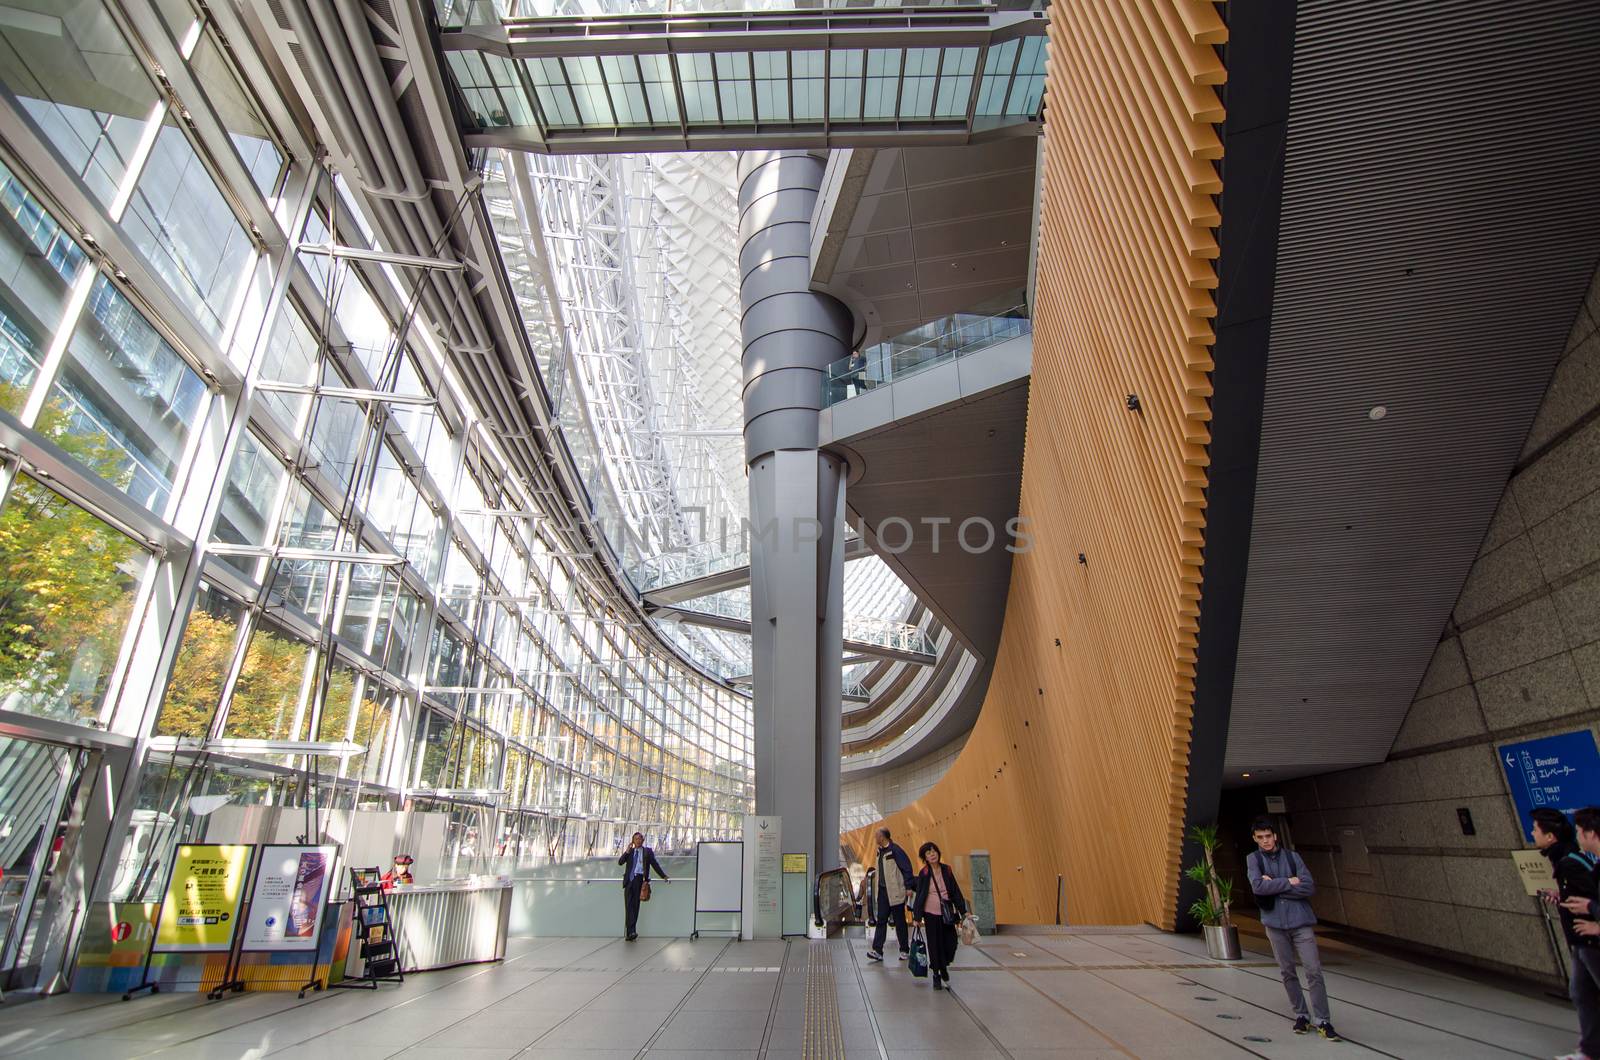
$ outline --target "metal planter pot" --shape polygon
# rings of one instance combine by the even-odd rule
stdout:
[[[1242,957],[1237,926],[1230,925],[1224,926],[1216,925],[1205,925],[1203,929],[1209,957],[1218,960],[1237,960]]]

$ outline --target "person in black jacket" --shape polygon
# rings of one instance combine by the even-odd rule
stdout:
[[[951,869],[942,862],[942,855],[936,844],[930,841],[921,845],[917,854],[924,865],[917,877],[913,903],[913,922],[925,926],[930,971],[934,990],[940,990],[949,980],[949,967],[958,947],[957,924],[967,912],[967,904]]]
[[[649,873],[652,868],[663,881],[669,879],[657,860],[652,848],[645,846],[643,833],[635,832],[632,837],[629,848],[619,857],[618,864],[624,866],[623,884],[624,888],[626,917],[626,941],[634,941],[637,937],[637,923],[642,890],[648,880]]]
[[[1550,861],[1557,889],[1541,892],[1546,901],[1560,903],[1559,915],[1570,953],[1569,995],[1579,1015],[1579,1050],[1562,1059],[1600,1057],[1600,951],[1596,948],[1600,938],[1593,918],[1597,889],[1595,856],[1580,846],[1580,837],[1564,814],[1552,808],[1542,806],[1532,811],[1534,842]],[[1596,845],[1595,829],[1600,826],[1600,811],[1588,808],[1578,811],[1579,825],[1587,830],[1588,845]]]

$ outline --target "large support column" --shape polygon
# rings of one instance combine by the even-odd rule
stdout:
[[[738,162],[745,441],[749,472],[756,813],[782,816],[784,851],[809,853],[813,873],[838,865],[841,694],[844,465],[817,448],[824,368],[849,353],[850,314],[835,298],[809,291],[810,222],[826,159],[803,151],[745,152]]]

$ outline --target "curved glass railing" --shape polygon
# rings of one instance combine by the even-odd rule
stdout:
[[[924,630],[913,624],[887,619],[845,616],[843,620],[843,635],[845,640],[868,644],[899,651],[937,655],[937,646]],[[700,598],[678,605],[678,610],[748,622],[750,618],[750,602],[748,588],[743,588]]]
[[[830,364],[823,379],[823,405],[824,409],[934,366],[951,361],[1032,332],[1029,311],[1020,291],[960,313],[951,314]]]
[[[676,585],[750,565],[751,556],[747,546],[750,531],[745,526],[728,528],[728,541],[711,540],[642,557],[628,566],[626,573],[637,591],[642,594],[667,586]],[[858,536],[855,529],[847,524],[845,530],[847,545]]]

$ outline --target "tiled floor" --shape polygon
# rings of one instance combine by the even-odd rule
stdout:
[[[382,992],[335,991],[298,1001],[293,994],[246,994],[213,1003],[193,994],[143,997],[126,1003],[106,995],[70,995],[0,1008],[0,1055],[75,1058],[183,1057],[306,1060],[376,1060],[389,1057],[495,1060],[514,1056],[707,1060],[833,1058],[950,1060],[1143,1057],[1398,1057],[1402,1058],[1547,1057],[1575,1048],[1575,1020],[1569,1006],[1332,943],[1324,945],[1336,1025],[1351,1040],[1343,1045],[1291,1034],[1277,970],[1248,937],[1246,960],[1228,967],[1205,959],[1200,940],[1138,929],[1087,931],[1065,934],[1001,935],[959,952],[951,994],[937,994],[897,963],[892,942],[886,964],[867,964],[860,937],[823,943],[642,940],[632,944],[590,939],[516,939],[505,962],[415,976]]]

